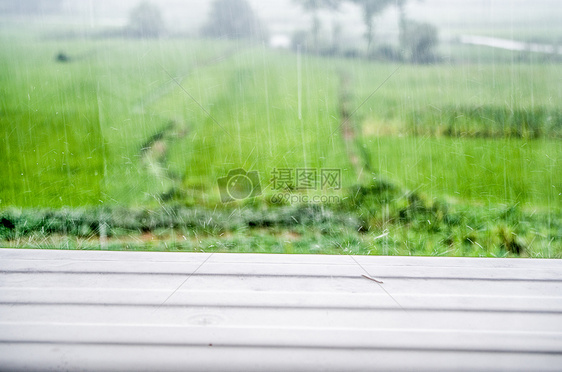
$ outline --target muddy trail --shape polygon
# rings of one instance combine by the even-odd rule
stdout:
[[[172,172],[167,163],[167,157],[169,149],[174,143],[183,138],[189,133],[193,124],[176,118],[164,117],[157,112],[146,110],[159,100],[177,89],[184,77],[197,69],[207,67],[221,62],[243,51],[238,48],[231,48],[221,55],[212,57],[202,61],[196,62],[187,69],[179,73],[174,74],[181,77],[177,80],[172,78],[158,88],[149,92],[139,100],[137,104],[133,107],[133,113],[138,114],[147,114],[159,118],[162,122],[167,123],[162,129],[147,139],[141,146],[139,153],[142,165],[157,179],[165,186],[166,190],[155,196],[157,200],[165,201],[174,198],[182,187],[182,175]]]
[[[346,151],[347,156],[350,162],[353,167],[359,183],[369,180],[372,171],[371,167],[370,154],[366,148],[361,145],[358,134],[361,129],[356,119],[353,115],[356,109],[353,104],[353,99],[352,80],[348,73],[342,71],[339,74],[340,81],[339,96],[339,110],[341,123],[340,129]]]
[[[182,187],[182,175],[173,173],[169,168],[167,161],[168,150],[174,143],[188,135],[194,124],[175,118],[165,117],[156,112],[146,110],[163,97],[173,92],[181,82],[181,78],[175,82],[173,78],[158,88],[150,92],[140,99],[133,109],[135,113],[144,114],[149,114],[155,117],[159,117],[165,124],[162,129],[147,139],[142,145],[139,152],[141,163],[152,175],[166,186],[166,190],[158,195],[154,195],[159,200],[165,201],[174,198]],[[339,75],[339,110],[341,122],[340,129],[347,156],[357,176],[358,183],[368,182],[371,178],[372,172],[370,153],[360,142],[360,129],[359,120],[353,115],[356,109],[353,100],[353,82],[348,73],[341,71]],[[222,54],[197,63],[188,68],[184,73],[174,75],[183,77],[198,68],[202,68],[219,63],[231,57],[235,54],[240,53],[240,49],[232,49]]]

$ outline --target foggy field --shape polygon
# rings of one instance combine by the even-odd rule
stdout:
[[[4,167],[0,183],[0,241],[2,246],[48,248],[168,250],[239,252],[562,257],[562,65],[541,56],[457,45],[447,49],[458,57],[426,65],[317,55],[305,51],[274,50],[261,43],[237,40],[216,40],[188,37],[152,39],[55,38],[28,33],[17,34],[6,27],[0,34],[0,160]],[[293,203],[272,201],[277,193],[273,175],[277,169],[341,169],[341,185],[325,190],[283,190],[298,195],[335,197],[338,203]],[[259,172],[262,196],[223,204],[217,180],[236,167]]]
[[[398,66],[302,55],[302,121],[298,114],[297,57],[293,54],[224,42],[164,41],[65,42],[34,42],[19,46],[4,39],[2,76],[4,95],[1,131],[7,145],[1,153],[8,177],[3,177],[0,198],[6,206],[79,206],[103,203],[122,205],[153,203],[160,194],[174,187],[184,189],[195,202],[212,205],[219,201],[215,181],[231,168],[244,167],[258,170],[267,186],[272,168],[323,167],[343,168],[343,187],[358,183],[359,176],[346,159],[346,149],[341,137],[339,105],[340,74],[349,76],[353,107],[357,107]],[[462,65],[404,66],[350,119],[372,172],[394,182],[436,197],[452,197],[459,201],[488,202],[560,208],[562,177],[562,114],[557,104],[562,100],[559,82],[562,76],[559,65]],[[142,149],[155,134],[163,133],[161,154],[146,154]],[[70,64],[56,63],[53,56],[58,49],[86,56]],[[211,119],[166,73],[170,73],[211,115]],[[465,120],[466,111],[486,108],[487,112]],[[165,167],[160,174],[154,167]]]

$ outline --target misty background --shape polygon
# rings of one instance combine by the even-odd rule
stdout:
[[[524,38],[524,41],[557,43],[562,40],[562,25],[559,21],[562,7],[559,0],[473,0],[469,1],[457,0],[425,0],[406,2],[406,12],[408,17],[419,21],[429,22],[438,27],[441,41],[447,41],[464,34],[470,34],[509,38]],[[55,26],[61,28],[70,27],[88,30],[112,27],[121,27],[127,24],[130,11],[140,2],[136,0],[125,0],[118,2],[107,0],[61,0],[21,1],[2,0],[0,4],[0,18],[5,25],[6,21],[19,23],[23,26]],[[260,20],[266,25],[270,35],[281,34],[290,37],[295,31],[310,29],[311,17],[293,0],[249,0],[251,7]],[[211,0],[161,0],[152,2],[160,8],[168,35],[198,35],[210,12]],[[317,13],[322,22],[321,33],[329,35],[336,24],[342,28],[342,37],[348,40],[356,40],[364,31],[360,8],[346,2],[338,10],[332,11],[322,9]],[[389,40],[396,39],[399,31],[396,19],[396,7],[389,7],[376,18],[375,33],[378,39]],[[32,5],[39,2],[40,6]]]

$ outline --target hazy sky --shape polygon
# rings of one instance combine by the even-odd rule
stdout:
[[[473,30],[485,34],[492,31],[496,28],[500,29],[524,27],[534,30],[544,28],[545,32],[562,33],[561,26],[556,26],[562,17],[562,1],[554,0],[411,0],[408,6],[408,14],[410,18],[422,21],[429,21],[439,26],[442,38],[453,37]],[[118,2],[111,0],[65,0],[65,13],[70,16],[66,20],[88,27],[121,26],[126,23],[129,10],[141,0],[122,0]],[[302,11],[293,0],[248,0],[257,14],[269,28],[272,33],[284,33],[288,35],[298,29],[308,29],[310,25],[310,16]],[[163,11],[168,28],[183,32],[196,33],[205,20],[212,0],[153,0]],[[359,11],[355,6],[347,4],[337,13],[322,12],[324,32],[329,32],[334,23],[338,22],[344,28],[344,34],[355,36],[363,33],[362,20]],[[392,7],[387,12],[377,19],[377,35],[395,35],[397,31],[396,13]]]

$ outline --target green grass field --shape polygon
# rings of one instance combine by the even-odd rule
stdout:
[[[201,40],[50,40],[31,35],[17,37],[5,31],[0,37],[0,162],[5,166],[0,183],[0,211],[18,220],[30,208],[142,208],[167,210],[169,205],[225,210],[270,208],[272,170],[282,168],[334,168],[342,170],[342,190],[328,192],[343,198],[342,206],[325,206],[339,213],[357,216],[357,226],[334,224],[328,238],[316,224],[309,231],[304,227],[283,225],[267,230],[268,224],[253,224],[259,229],[221,228],[219,234],[205,230],[201,241],[185,230],[192,243],[173,243],[181,250],[209,249],[254,251],[339,253],[406,254],[489,255],[514,254],[511,235],[521,234],[519,243],[530,256],[553,257],[562,255],[561,231],[558,225],[562,203],[562,114],[561,65],[549,63],[446,63],[430,66],[403,65],[303,55],[237,42]],[[216,179],[239,167],[259,172],[264,193],[260,198],[222,205]],[[114,236],[113,247],[134,246],[138,249],[163,249],[178,234],[175,228],[140,228],[134,224]],[[99,246],[98,231],[90,225],[79,242],[59,235],[20,235],[4,239],[7,246],[70,246],[78,248]],[[354,197],[354,185],[381,181],[394,185],[392,200],[364,199],[360,204],[347,202]],[[355,134],[351,139],[342,135],[342,96],[345,92],[352,108],[349,123]],[[523,213],[518,222],[505,220],[501,212],[514,206]],[[159,243],[148,243],[133,232],[157,234]],[[71,56],[68,63],[57,62],[54,57],[61,51]],[[462,223],[473,220],[479,227],[472,233]],[[419,225],[425,221],[437,223],[438,228]],[[350,158],[350,151],[361,158],[358,164]],[[411,195],[420,195],[424,203],[412,201]],[[537,227],[523,226],[520,221],[532,221]],[[446,203],[446,213],[435,203]],[[388,81],[368,98],[387,77]],[[374,239],[389,230],[383,239]]]

